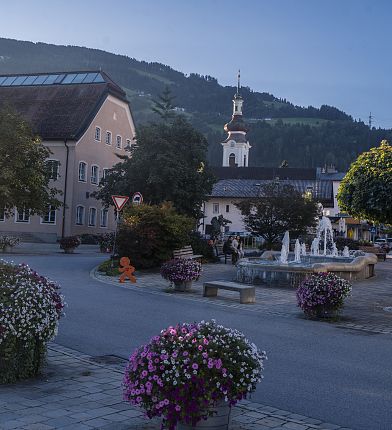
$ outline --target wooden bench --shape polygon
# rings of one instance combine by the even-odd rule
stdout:
[[[255,286],[251,285],[241,284],[229,281],[212,281],[203,283],[203,297],[216,297],[219,289],[227,290],[232,291],[236,291],[240,293],[240,303],[243,304],[255,303]]]
[[[386,261],[386,252],[383,250],[377,247],[369,246],[359,246],[359,250],[360,250],[366,253],[370,253],[375,254],[380,261]]]
[[[177,249],[173,251],[173,258],[178,259],[197,259],[202,260],[200,259],[204,256],[200,255],[197,255],[193,254],[193,250],[191,244],[180,249]]]

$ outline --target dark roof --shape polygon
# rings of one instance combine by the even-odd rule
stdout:
[[[265,184],[271,181],[267,180],[245,179],[223,179],[214,184],[211,197],[242,198],[248,198],[257,197],[260,192],[260,187]],[[329,201],[333,200],[333,195],[332,182],[323,180],[281,180],[280,184],[289,184],[293,186],[302,194],[307,191],[311,191],[314,198],[320,201]]]
[[[8,106],[16,110],[25,120],[29,122],[34,131],[44,140],[78,140],[85,131],[109,93],[127,103],[126,94],[106,73],[97,71],[81,72],[27,74],[23,75],[6,75],[9,77],[22,78],[11,84],[12,79],[4,80],[5,75],[0,76],[0,82],[11,83],[10,85],[0,85],[0,107]],[[23,77],[44,76],[53,76],[56,75],[64,75],[58,83],[33,83],[29,85],[15,85],[16,82],[23,82]],[[78,76],[94,72],[98,78],[90,82],[72,83],[72,75]],[[68,76],[69,83],[64,83]],[[37,81],[41,82],[43,78]]]
[[[247,124],[243,119],[242,115],[233,115],[231,121],[226,124],[225,123],[224,130],[227,132],[233,131],[233,132],[237,131],[241,131],[246,132],[249,130],[249,126]]]
[[[347,174],[343,172],[325,173],[322,173],[324,172],[320,173],[320,178],[322,179],[336,181],[341,181],[344,177]]]
[[[211,167],[212,170],[215,176],[219,179],[244,179],[267,180],[278,178],[282,180],[287,179],[310,180],[317,180],[317,169],[313,168],[284,168],[262,167]]]

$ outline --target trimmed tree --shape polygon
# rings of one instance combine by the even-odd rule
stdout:
[[[125,157],[109,171],[98,192],[95,197],[103,200],[107,205],[111,205],[111,195],[131,195],[137,191],[141,192],[146,203],[156,205],[166,201],[171,201],[177,211],[181,214],[197,219],[202,216],[201,209],[202,204],[210,193],[215,179],[206,164],[207,140],[197,131],[182,116],[176,116],[173,120],[150,124],[139,128],[137,143],[131,158]]]
[[[261,236],[266,242],[267,248],[269,249],[280,240],[285,231],[289,230],[295,235],[305,233],[307,228],[315,225],[318,212],[318,208],[316,202],[303,196],[291,185],[281,183],[278,181],[271,181],[260,187],[260,192],[258,197],[242,201],[236,205],[240,210],[243,216],[243,220],[248,231],[257,236]]]
[[[34,135],[29,125],[16,113],[9,109],[5,109],[0,112],[0,207],[7,217],[13,214],[14,207],[30,209],[30,214],[41,214],[47,212],[49,204],[58,208],[62,203],[55,197],[61,192],[55,188],[49,188],[50,174],[47,167],[46,161],[50,154],[50,150],[44,146],[39,138]]]
[[[370,151],[362,153],[352,165],[340,185],[337,196],[338,202],[341,209],[352,216],[378,223],[392,224],[392,148],[386,140],[382,140],[379,147],[373,148]]]

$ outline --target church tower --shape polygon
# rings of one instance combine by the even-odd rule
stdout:
[[[243,103],[243,99],[240,93],[240,70],[238,73],[237,91],[233,99],[233,113],[231,121],[224,125],[224,129],[228,134],[227,139],[221,143],[223,147],[223,167],[248,167],[249,157],[249,150],[251,147],[248,142],[246,136],[248,129],[247,124],[244,122],[242,110]]]

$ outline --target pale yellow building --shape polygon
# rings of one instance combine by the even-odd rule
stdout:
[[[28,240],[56,241],[59,237],[87,233],[99,234],[114,230],[115,222],[113,208],[107,209],[102,206],[101,202],[91,197],[107,169],[120,161],[117,155],[127,155],[135,141],[135,127],[130,108],[123,90],[102,71],[75,72],[0,76],[0,106],[7,105],[14,109],[31,124],[32,129],[42,138],[44,144],[53,152],[48,161],[51,168],[53,186],[62,190],[63,194],[60,198],[66,206],[57,210],[48,209],[48,213],[42,217],[29,215],[28,208],[16,210],[14,216],[8,219],[0,216],[0,233],[16,233]]]

